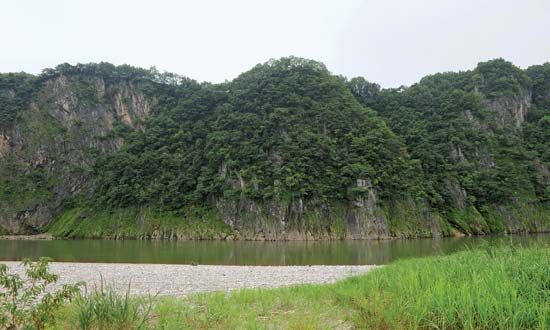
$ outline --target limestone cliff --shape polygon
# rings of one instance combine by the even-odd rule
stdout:
[[[19,111],[17,120],[11,125],[0,130],[0,166],[5,179],[9,184],[13,185],[0,203],[0,226],[15,234],[40,232],[59,214],[65,201],[82,190],[88,182],[90,166],[96,154],[112,152],[120,147],[123,142],[114,132],[115,127],[122,124],[132,128],[140,128],[154,101],[147,98],[132,82],[123,80],[108,83],[100,76],[73,76],[61,74],[47,79],[37,86],[28,105]]]

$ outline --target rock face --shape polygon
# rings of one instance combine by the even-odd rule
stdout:
[[[523,88],[520,93],[512,96],[499,96],[487,101],[487,107],[494,115],[491,120],[500,128],[511,127],[520,128],[526,119],[529,108],[531,104],[532,91]]]
[[[90,167],[94,154],[111,152],[119,148],[124,142],[113,133],[114,128],[118,122],[132,128],[140,128],[142,120],[147,116],[154,101],[146,98],[143,93],[130,82],[122,80],[114,83],[106,83],[102,77],[75,77],[60,75],[46,81],[34,92],[34,96],[28,107],[20,111],[20,118],[10,127],[0,131],[0,161],[3,166],[13,166],[21,175],[20,182],[13,180],[12,185],[27,184],[26,188],[18,195],[13,196],[13,200],[0,201],[0,226],[15,234],[34,233],[43,230],[59,212],[64,201],[82,190],[87,183]],[[39,174],[41,183],[27,181],[25,179]],[[32,190],[38,191],[33,195]]]
[[[9,136],[8,136],[3,133],[1,134],[0,135],[0,158],[2,158],[7,154],[9,147]]]
[[[272,200],[261,204],[244,197],[238,201],[223,199],[216,201],[214,208],[219,214],[221,219],[235,231],[237,239],[256,240],[323,240],[346,239],[387,239],[391,237],[387,216],[380,206],[376,199],[376,194],[372,189],[366,196],[341,204],[322,203],[318,201],[309,201],[305,202],[301,199],[291,202]]]
[[[377,199],[377,195],[371,182],[369,179],[361,178],[357,180],[357,187],[362,188],[367,191],[365,195],[358,197],[351,201],[347,216],[347,229],[348,227],[347,238],[360,239],[368,238],[373,239],[390,238],[389,223],[381,208]]]

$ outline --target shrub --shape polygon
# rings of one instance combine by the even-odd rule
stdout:
[[[56,291],[48,290],[49,285],[54,284],[58,279],[58,275],[49,272],[49,263],[52,259],[44,258],[40,258],[38,262],[33,262],[28,259],[23,260],[22,264],[25,268],[26,273],[26,277],[22,278],[16,274],[8,274],[8,267],[4,264],[0,264],[0,328],[5,329],[30,328],[43,329],[48,324],[53,323],[55,314],[65,301],[70,300],[80,289],[81,283],[69,285],[64,285]]]

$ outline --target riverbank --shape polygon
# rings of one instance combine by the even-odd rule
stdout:
[[[44,234],[26,235],[0,235],[0,240],[51,240],[56,239],[54,236],[48,233],[42,233]]]
[[[85,325],[91,328],[101,325],[114,328],[133,328],[145,321],[145,328],[158,329],[246,329],[265,328],[288,329],[406,329],[430,328],[451,329],[548,329],[550,325],[550,296],[548,292],[548,275],[550,271],[550,248],[547,244],[529,247],[486,247],[445,256],[403,260],[377,269],[366,275],[358,276],[328,285],[305,285],[276,289],[253,289],[192,295],[178,298],[168,297],[157,299],[149,313],[147,308],[138,308],[139,299],[134,301],[132,312],[141,311],[133,315],[124,314],[122,308],[92,309],[98,304],[105,304],[104,300],[90,300],[86,303],[75,303],[67,305],[59,314],[54,329],[78,328]]]
[[[161,212],[151,208],[120,208],[108,210],[101,210],[86,208],[74,208],[63,212],[47,229],[47,233],[57,238],[83,239],[191,240],[260,241],[303,241],[336,240],[417,238],[450,237],[480,235],[542,233],[550,231],[550,209],[524,204],[499,208],[488,208],[486,214],[482,215],[473,208],[461,209],[451,209],[442,213],[434,213],[427,219],[422,218],[421,213],[410,206],[399,204],[382,208],[379,213],[381,223],[371,216],[363,215],[350,223],[350,214],[343,205],[335,204],[330,209],[334,213],[326,214],[314,208],[297,222],[275,219],[264,214],[249,214],[241,219],[224,219],[215,208],[192,208],[175,211]]]
[[[111,284],[120,293],[124,293],[130,286],[130,294],[137,295],[160,295],[179,296],[202,292],[219,291],[228,291],[247,288],[274,288],[302,284],[320,284],[333,283],[346,277],[364,274],[378,267],[370,265],[356,266],[243,266],[189,265],[135,264],[99,263],[74,263],[54,262],[49,265],[52,272],[59,275],[59,280],[56,284],[57,288],[67,284],[84,281],[90,289],[99,286],[102,278],[107,284]],[[0,262],[8,266],[11,273],[22,275],[24,271],[19,262]]]

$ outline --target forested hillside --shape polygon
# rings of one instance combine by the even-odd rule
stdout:
[[[383,89],[363,78],[348,79],[331,74],[322,63],[290,56],[258,65],[230,82],[219,84],[201,83],[176,75],[104,63],[72,66],[65,64],[45,71],[40,75],[0,74],[0,228],[9,233],[49,232],[66,237],[217,239],[353,239],[549,231],[550,223],[550,63],[522,70],[501,59],[480,63],[473,71],[434,74],[407,88]]]
[[[501,59],[481,63],[472,71],[456,73],[441,73],[426,77],[410,88],[381,90],[377,85],[360,78],[353,78],[349,84],[353,92],[362,103],[377,110],[394,132],[403,139],[412,158],[421,161],[423,172],[422,187],[432,208],[437,209],[455,227],[467,232],[480,233],[505,230],[521,230],[526,222],[537,217],[539,205],[546,205],[550,197],[549,165],[550,135],[548,100],[550,95],[548,87],[550,65],[534,66],[524,71]]]

